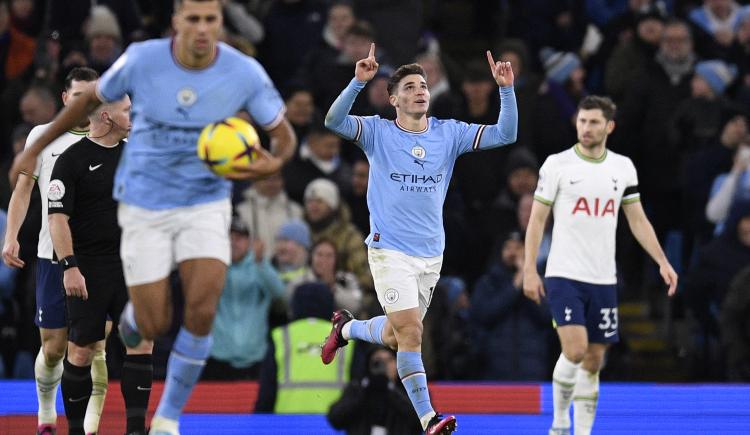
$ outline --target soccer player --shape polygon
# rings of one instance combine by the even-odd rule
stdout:
[[[296,137],[284,114],[283,101],[260,63],[217,40],[222,28],[221,2],[217,0],[177,0],[172,21],[175,37],[132,44],[94,86],[87,88],[81,97],[61,112],[42,136],[16,159],[10,174],[12,179],[20,170],[30,170],[36,156],[54,137],[104,102],[116,101],[128,94],[132,100],[133,125],[116,174],[113,197],[119,201],[118,219],[122,229],[121,254],[131,302],[125,307],[119,326],[122,340],[130,347],[136,347],[142,338],[151,340],[168,330],[172,317],[168,277],[174,265],[178,267],[185,297],[184,323],[177,336],[169,359],[164,392],[151,425],[151,434],[177,434],[179,417],[211,350],[210,330],[230,259],[229,228],[231,218],[230,183],[212,173],[197,157],[196,144],[200,132],[205,125],[246,110],[258,125],[269,132],[273,154],[260,149],[257,161],[238,167],[231,177],[238,179],[260,178],[277,172],[294,153]]]
[[[441,269],[445,238],[443,227],[442,208],[456,159],[464,153],[497,147],[516,141],[517,111],[513,86],[514,76],[510,63],[496,62],[488,50],[487,57],[492,75],[500,88],[501,110],[497,125],[468,124],[453,120],[440,120],[427,116],[430,98],[424,71],[419,64],[403,65],[390,77],[387,88],[391,105],[396,109],[396,120],[385,120],[378,116],[360,117],[348,115],[356,96],[374,76],[378,68],[372,43],[368,57],[357,62],[354,78],[332,105],[326,117],[326,126],[363,149],[371,165],[367,199],[370,212],[371,231],[367,239],[369,263],[378,299],[386,315],[363,321],[353,320],[352,314],[345,310],[335,312],[332,319],[333,327],[322,348],[321,356],[324,364],[328,364],[334,359],[337,349],[346,345],[349,339],[357,339],[388,346],[397,350],[398,372],[426,434],[450,434],[456,429],[455,416],[442,417],[431,406],[421,354],[422,320],[429,306]]]
[[[117,204],[112,197],[115,170],[121,156],[130,125],[130,99],[126,97],[116,103],[100,105],[89,117],[90,127],[88,135],[68,148],[56,161],[50,179],[47,196],[48,200],[49,229],[56,255],[64,271],[63,282],[65,288],[69,330],[68,347],[62,377],[62,392],[70,434],[84,434],[83,416],[91,390],[90,368],[94,355],[96,343],[104,338],[104,326],[107,316],[117,321],[128,299],[119,252],[120,244],[120,230],[117,220]],[[135,348],[127,348],[122,371],[121,389],[126,407],[127,435],[145,435],[145,415],[149,399],[153,369],[151,355],[154,342],[144,340]]]
[[[607,97],[589,96],[580,101],[576,121],[578,143],[568,150],[549,156],[541,168],[526,235],[523,288],[526,296],[538,303],[546,294],[563,351],[553,371],[553,391],[554,419],[549,435],[570,434],[569,408],[572,398],[574,405],[575,435],[589,434],[593,425],[599,393],[599,374],[607,347],[619,339],[615,255],[615,237],[619,211],[621,207],[636,239],[657,263],[663,280],[668,286],[668,295],[672,296],[676,289],[678,277],[665,256],[639,200],[637,172],[630,159],[606,149],[607,136],[614,130],[615,105]],[[551,247],[543,284],[536,268],[537,255],[550,209],[554,217]]]
[[[40,329],[41,345],[34,367],[38,401],[38,434],[56,434],[56,397],[63,370],[63,362],[68,336],[65,306],[65,296],[62,280],[63,273],[59,264],[53,261],[53,245],[49,234],[47,212],[47,194],[51,171],[57,158],[71,145],[81,139],[88,131],[88,119],[84,122],[60,134],[40,155],[33,170],[24,172],[15,185],[8,209],[8,220],[3,251],[3,260],[8,266],[20,268],[24,267],[24,262],[18,258],[20,248],[17,236],[26,215],[35,180],[38,184],[42,201],[42,218],[39,236],[36,287],[36,311],[35,322]],[[108,376],[105,358],[105,340],[97,342],[91,372],[93,387],[84,422],[87,433],[97,431],[107,389]],[[96,81],[99,75],[92,69],[84,67],[72,69],[65,80],[62,98],[64,106],[69,105],[82,94],[86,86]],[[48,124],[35,127],[28,136],[27,147],[48,128]],[[108,321],[107,334],[112,325]]]

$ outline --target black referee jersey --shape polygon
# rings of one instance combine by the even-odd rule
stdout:
[[[126,141],[122,141],[111,147],[100,145],[85,137],[65,150],[56,161],[50,179],[48,195],[48,214],[61,213],[68,215],[73,244],[73,249],[76,255],[92,256],[107,255],[119,255],[120,237],[120,229],[117,219],[117,202],[112,198],[115,172]]]

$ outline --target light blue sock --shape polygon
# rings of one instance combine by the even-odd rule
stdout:
[[[397,367],[399,375],[411,402],[417,414],[422,421],[430,413],[434,415],[434,411],[431,405],[429,393],[427,386],[427,380],[420,352],[405,352],[399,351],[397,354]]]
[[[178,334],[169,357],[164,391],[155,415],[174,420],[178,420],[184,406],[200,376],[206,360],[210,352],[212,341],[211,336],[195,336],[182,327]]]
[[[384,345],[382,335],[387,319],[386,315],[381,315],[365,321],[353,320],[351,322],[351,328],[349,334],[351,338],[377,344]]]

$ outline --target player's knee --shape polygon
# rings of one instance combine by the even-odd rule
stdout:
[[[216,313],[216,307],[209,304],[193,304],[192,306],[186,307],[185,316],[185,324],[190,331],[199,335],[205,335],[209,333]]]
[[[416,323],[400,327],[396,331],[397,345],[411,348],[421,346],[423,328],[420,323]]]
[[[563,352],[566,358],[570,361],[576,364],[581,363],[584,359],[586,355],[586,346],[572,346],[568,349],[565,349]]]
[[[156,316],[151,317],[138,320],[138,329],[144,340],[150,341],[164,334],[168,331],[170,324],[170,319],[160,318]]]
[[[53,365],[60,361],[65,355],[65,353],[67,342],[63,341],[59,342],[54,340],[50,340],[42,343],[42,351],[44,356],[45,362],[49,365]]]
[[[74,365],[81,367],[85,366],[90,365],[93,359],[94,354],[95,350],[94,349],[95,345],[93,344],[90,346],[81,346],[73,345],[69,346],[68,351],[67,357],[68,361]]]

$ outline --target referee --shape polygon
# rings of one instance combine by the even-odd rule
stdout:
[[[48,194],[49,226],[56,256],[64,269],[63,284],[65,289],[69,331],[68,346],[61,383],[65,410],[71,434],[84,434],[83,421],[92,386],[90,371],[96,342],[104,338],[105,324],[108,315],[116,322],[128,299],[120,257],[120,230],[117,219],[117,204],[112,197],[115,173],[130,126],[130,99],[126,97],[118,102],[102,105],[89,116],[90,128],[89,135],[69,147],[56,161],[50,180]],[[128,435],[145,434],[145,416],[150,393],[153,370],[151,354],[153,343],[144,341],[136,348],[127,348],[122,371],[121,390],[125,400]]]

